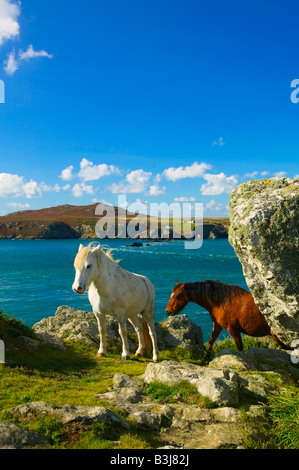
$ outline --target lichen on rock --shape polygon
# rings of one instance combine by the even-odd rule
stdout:
[[[299,203],[299,179],[281,178],[277,177],[269,180],[249,181],[234,189],[231,195],[230,207],[231,211],[231,224],[229,232],[229,240],[235,251],[242,265],[247,284],[252,293],[256,303],[276,335],[286,344],[291,345],[292,341],[299,338]]]

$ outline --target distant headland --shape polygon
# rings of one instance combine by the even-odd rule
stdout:
[[[64,205],[37,210],[29,210],[17,212],[0,217],[0,239],[23,239],[27,240],[44,239],[84,239],[89,240],[96,239],[95,227],[101,216],[96,215],[97,203],[92,205],[80,206]],[[203,239],[219,239],[228,238],[229,218],[208,218],[203,220]],[[137,215],[119,207],[114,207],[116,219],[116,232],[119,223],[129,223]],[[157,238],[163,240],[171,240],[177,238],[172,219],[170,222],[169,233],[166,237],[161,232]],[[135,238],[151,238],[150,229],[150,216],[144,216],[147,229],[143,235]],[[162,219],[158,219],[160,224]]]

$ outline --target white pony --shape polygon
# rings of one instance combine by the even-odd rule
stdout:
[[[115,316],[119,324],[119,332],[123,343],[122,356],[123,360],[128,360],[130,356],[127,338],[127,319],[131,322],[137,333],[139,346],[135,356],[142,356],[150,344],[150,338],[153,346],[153,362],[159,362],[159,356],[155,327],[155,289],[152,283],[146,277],[129,272],[120,267],[117,261],[112,260],[111,249],[105,252],[100,245],[96,247],[80,245],[74,264],[76,273],[73,289],[76,293],[82,295],[88,288],[88,295],[93,311],[98,323],[100,338],[100,348],[98,352],[98,357],[105,357],[107,350],[105,315]]]

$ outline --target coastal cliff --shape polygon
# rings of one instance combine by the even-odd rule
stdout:
[[[39,210],[22,211],[0,217],[0,239],[13,239],[20,240],[25,239],[29,240],[38,239],[87,239],[91,240],[97,238],[95,231],[95,226],[101,217],[96,215],[97,203],[89,206],[73,206],[65,205]],[[209,239],[228,238],[229,219],[220,218],[218,219],[205,219],[203,225],[203,239]],[[135,214],[130,213],[123,209],[115,207],[116,225],[116,233],[118,224],[129,223],[135,216]],[[150,217],[144,216],[146,225],[148,228],[148,238],[150,238]],[[167,239],[174,239],[174,231],[170,229]]]
[[[234,189],[231,195],[230,207],[231,211],[231,223],[229,233],[229,239],[242,265],[247,284],[253,295],[256,303],[276,335],[286,344],[291,345],[292,341],[299,339],[299,191],[299,179],[277,178],[255,181],[250,181]]]

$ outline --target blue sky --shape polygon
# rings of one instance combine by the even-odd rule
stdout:
[[[116,205],[118,194],[125,194],[128,202],[167,202],[192,200],[204,204],[206,216],[226,216],[230,193],[233,187],[249,179],[269,178],[277,175],[298,176],[298,140],[299,106],[291,101],[291,82],[299,77],[298,54],[299,35],[298,20],[299,7],[296,0],[247,1],[231,0],[187,0],[78,0],[24,1],[0,0],[0,79],[5,83],[5,103],[0,105],[0,214],[31,208],[35,209],[60,204],[81,205],[103,200]]]

